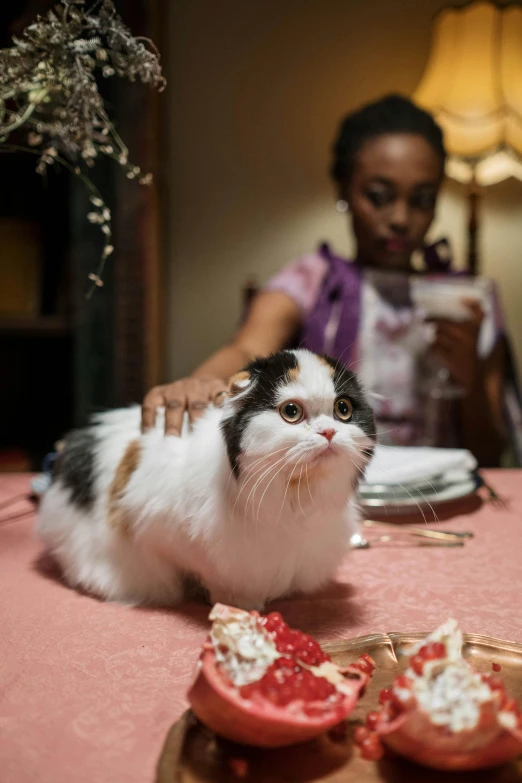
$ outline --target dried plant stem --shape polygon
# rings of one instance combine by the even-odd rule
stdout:
[[[97,270],[89,275],[92,285],[87,296],[103,284],[101,278],[108,256],[113,252],[110,210],[85,170],[95,166],[100,155],[110,157],[124,169],[127,177],[145,185],[152,181],[151,175],[142,173],[140,167],[130,163],[128,150],[108,115],[98,88],[97,74],[105,78],[116,76],[151,85],[161,91],[165,85],[156,47],[149,39],[133,36],[117,13],[113,0],[97,0],[89,5],[83,0],[62,0],[59,4],[27,26],[19,38],[13,38],[13,46],[0,50],[0,150],[22,150],[38,156],[37,172],[43,174],[49,165],[60,164],[77,177],[88,190],[94,209],[86,216],[91,223],[99,225],[105,240]],[[28,128],[27,145],[6,143],[11,135],[24,127]]]
[[[21,116],[15,121],[9,125],[2,127],[2,135],[6,136],[13,132],[22,126],[30,117],[36,109],[37,104],[30,103],[26,108]]]

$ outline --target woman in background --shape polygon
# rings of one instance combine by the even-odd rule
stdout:
[[[442,434],[441,441],[470,448],[482,465],[497,465],[506,442],[503,418],[503,396],[505,361],[502,325],[497,320],[489,330],[490,341],[479,340],[485,313],[475,301],[466,301],[470,319],[462,322],[438,321],[430,329],[418,309],[411,302],[409,281],[413,273],[412,254],[421,247],[434,217],[446,157],[441,130],[430,115],[402,96],[388,96],[345,117],[335,144],[331,171],[338,193],[338,208],[351,213],[357,251],[353,262],[334,255],[327,246],[290,264],[271,280],[254,299],[247,316],[231,343],[211,355],[190,377],[150,390],[143,403],[143,429],[153,426],[158,406],[166,406],[166,434],[180,434],[183,412],[187,410],[192,421],[226,389],[226,379],[246,365],[251,359],[297,344],[319,353],[327,353],[354,367],[373,396],[380,442],[401,445],[420,445],[426,441],[424,432],[425,400],[420,390],[420,369],[424,355],[444,366],[460,392],[453,421],[439,425],[453,430]],[[428,263],[426,271],[444,271]]]

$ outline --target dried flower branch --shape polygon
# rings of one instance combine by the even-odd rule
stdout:
[[[37,172],[43,174],[49,166],[58,163],[71,170],[89,190],[93,210],[87,215],[90,222],[100,227],[104,238],[104,245],[98,269],[89,276],[92,284],[89,294],[103,284],[101,277],[106,260],[113,251],[111,213],[87,173],[101,155],[111,158],[125,170],[129,179],[136,179],[142,186],[151,184],[152,176],[129,162],[129,153],[108,115],[96,81],[97,74],[107,79],[116,75],[134,82],[138,80],[161,91],[166,87],[157,50],[149,39],[135,38],[118,15],[112,0],[98,0],[87,9],[85,0],[63,0],[60,4],[25,29],[19,38],[13,38],[13,46],[0,51],[0,144],[13,148],[8,142],[10,135],[21,128],[26,132],[27,150],[38,155]]]

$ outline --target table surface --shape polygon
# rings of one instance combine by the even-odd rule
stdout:
[[[156,763],[167,731],[185,708],[185,695],[207,626],[208,607],[193,603],[170,610],[140,609],[104,603],[66,588],[48,569],[33,531],[34,518],[27,499],[0,510],[0,766],[2,783],[134,783],[153,781]],[[522,470],[486,471],[486,476],[499,492],[512,499],[509,510],[499,511],[487,504],[440,524],[441,529],[471,530],[476,536],[460,549],[397,547],[354,551],[348,556],[335,583],[318,595],[274,603],[288,621],[326,642],[377,632],[428,630],[453,615],[466,631],[522,642],[522,614],[519,608],[522,583]],[[27,491],[30,483],[27,475],[0,475],[0,502]]]

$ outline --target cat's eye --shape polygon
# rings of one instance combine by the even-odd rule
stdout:
[[[304,415],[304,411],[303,407],[300,403],[293,401],[289,401],[280,406],[279,411],[282,418],[289,423],[295,424],[301,421]]]
[[[336,417],[341,421],[346,422],[350,420],[352,416],[353,410],[352,404],[348,398],[344,397],[336,400],[334,407],[334,413]]]

